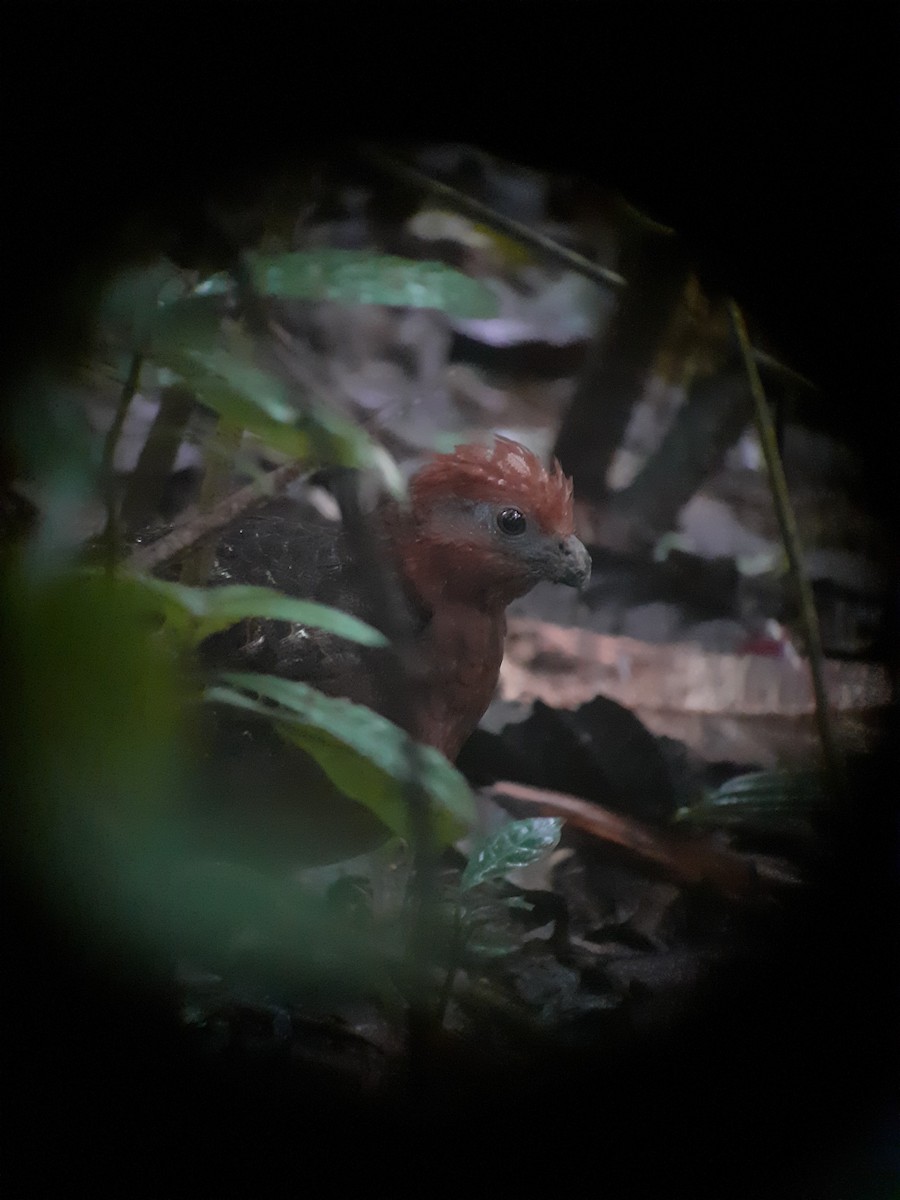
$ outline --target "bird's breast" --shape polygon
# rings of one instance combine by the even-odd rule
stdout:
[[[429,678],[421,713],[419,736],[423,741],[436,747],[453,760],[491,702],[497,685],[505,640],[505,618],[462,607],[454,607],[435,612],[429,630]]]

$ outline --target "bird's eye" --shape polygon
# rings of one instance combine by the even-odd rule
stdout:
[[[525,532],[527,524],[526,519],[522,512],[515,508],[505,508],[497,515],[497,526],[502,533],[511,536],[521,535]]]

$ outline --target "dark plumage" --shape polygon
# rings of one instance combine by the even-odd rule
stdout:
[[[406,726],[415,737],[453,759],[486,710],[496,687],[503,651],[506,606],[544,578],[580,587],[590,576],[590,557],[573,533],[572,488],[557,464],[547,472],[532,453],[509,439],[497,438],[493,447],[466,446],[429,460],[411,479],[407,507],[385,497],[365,520],[359,514],[350,477],[342,479],[347,525],[329,521],[289,498],[272,501],[224,529],[218,546],[214,582],[262,585],[338,607],[382,629],[399,652],[402,674],[392,649],[368,649],[316,630],[273,621],[250,621],[209,639],[203,650],[208,663],[224,669],[266,672],[311,683],[326,693],[368,705]],[[300,779],[303,756],[279,745],[246,718],[228,717],[232,754],[251,741],[288,782],[294,769]]]

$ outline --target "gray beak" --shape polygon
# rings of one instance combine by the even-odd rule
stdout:
[[[553,558],[550,577],[552,581],[581,589],[585,587],[590,579],[592,563],[587,549],[577,537],[571,535],[559,543]]]

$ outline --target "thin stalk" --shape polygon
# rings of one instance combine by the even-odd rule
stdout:
[[[463,907],[461,898],[458,898],[454,908],[453,928],[451,933],[450,948],[450,960],[438,999],[435,1023],[438,1028],[443,1027],[446,1018],[446,1014],[456,980],[459,973],[461,953],[464,942],[463,931]]]
[[[107,515],[106,523],[102,536],[102,541],[107,569],[112,570],[117,560],[122,539],[115,492],[114,462],[115,450],[121,435],[127,413],[138,387],[144,357],[139,353],[134,353],[131,358],[128,371],[122,387],[112,423],[104,442],[101,464],[101,478]]]
[[[238,449],[243,435],[243,429],[223,419],[218,425],[208,444],[206,466],[198,502],[198,510],[201,515],[210,513],[223,498],[227,485],[234,455]],[[185,559],[180,576],[181,582],[189,586],[205,586],[215,561],[216,542],[212,536],[206,536],[198,541]]]
[[[823,667],[824,656],[818,618],[811,585],[804,569],[801,542],[778,446],[777,433],[767,401],[741,309],[731,297],[728,302],[731,320],[740,348],[753,397],[756,423],[772,490],[773,500],[791,575],[796,591],[807,649],[815,702],[815,715],[826,766],[834,788],[839,793],[845,792],[845,772],[843,758],[834,736],[830,719]]]
[[[524,244],[539,249],[542,253],[600,284],[617,289],[627,287],[626,280],[616,272],[602,266],[564,246],[554,239],[496,211],[489,206],[449,186],[434,179],[401,160],[373,148],[362,150],[362,157],[380,170],[396,177],[418,189],[425,190],[446,201],[455,208],[483,222]]]
[[[390,175],[417,190],[432,194],[452,207],[484,223],[524,245],[530,246],[546,256],[601,285],[621,291],[628,287],[630,281],[620,274],[593,261],[563,245],[558,241],[500,213],[486,204],[449,185],[434,179],[402,159],[373,147],[366,147],[360,150],[361,157],[380,171]],[[755,360],[762,365],[777,370],[806,388],[818,390],[813,382],[763,351],[753,347],[752,353]],[[632,209],[632,213],[646,226],[651,226],[658,232],[672,233],[667,228],[651,221],[647,216]]]

